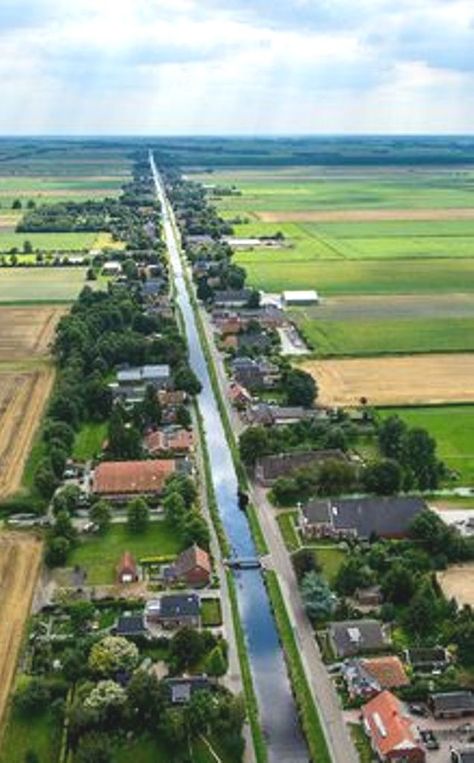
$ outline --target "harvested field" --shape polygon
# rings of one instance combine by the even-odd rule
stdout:
[[[447,600],[455,598],[459,606],[467,605],[474,606],[474,563],[467,563],[465,564],[453,565],[446,570],[438,573],[437,578],[443,592]]]
[[[21,302],[40,303],[73,302],[85,284],[86,269],[81,267],[41,268],[29,268],[13,267],[2,269],[0,277],[0,302],[7,303],[17,303]]]
[[[0,721],[3,718],[10,690],[15,672],[25,624],[28,617],[41,559],[41,543],[34,535],[15,533],[1,533],[0,538],[0,610],[2,614],[0,621]]]
[[[45,356],[48,354],[54,335],[55,328],[61,316],[68,311],[63,307],[10,307],[0,306],[0,363]]]
[[[51,392],[54,380],[54,370],[52,366],[45,365],[34,370],[0,371],[0,500],[14,493],[20,487],[23,470],[38,426],[45,406]]]
[[[472,382],[474,371],[474,353],[447,353],[426,355],[311,361],[302,364],[303,368],[314,376],[317,381],[319,389],[319,402],[325,405],[358,405],[361,397],[365,397],[370,405],[415,405],[474,401],[474,389]]]
[[[262,211],[255,213],[261,221],[270,223],[281,222],[359,222],[393,220],[417,220],[421,221],[458,220],[467,220],[474,219],[474,208],[464,208],[414,209],[368,209],[320,210]]]

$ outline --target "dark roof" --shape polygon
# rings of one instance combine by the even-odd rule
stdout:
[[[119,636],[126,636],[143,635],[146,631],[143,615],[126,616],[128,615],[119,617],[116,627],[116,634]]]
[[[205,676],[191,676],[187,677],[168,678],[164,679],[164,683],[170,690],[170,698],[172,703],[181,704],[189,701],[193,692],[209,690],[211,686],[211,681]]]
[[[456,691],[454,692],[438,693],[430,695],[434,711],[436,712],[441,711],[474,711],[474,694],[467,691]]]
[[[429,648],[422,647],[418,648],[413,648],[406,650],[407,658],[410,663],[415,666],[419,664],[444,663],[447,662],[447,657],[445,649],[442,647],[435,647]]]
[[[457,757],[455,759],[456,763],[474,763],[474,749],[468,750],[464,750],[458,749],[460,750],[453,750]]]
[[[303,509],[303,513],[309,524],[328,523],[332,525],[335,530],[354,530],[359,537],[368,538],[372,534],[383,536],[402,536],[406,534],[413,519],[416,515],[426,508],[426,503],[419,497],[364,497],[362,498],[334,498],[309,502]]]
[[[329,632],[336,648],[337,654],[340,657],[352,655],[362,652],[368,652],[377,650],[387,645],[380,623],[375,620],[363,619],[365,620],[344,621],[331,623],[329,627]]]
[[[310,467],[322,462],[329,460],[346,461],[347,459],[345,455],[342,451],[334,449],[335,450],[295,451],[282,454],[265,456],[257,460],[257,468],[264,480],[274,480],[281,476],[286,476],[299,469],[306,467]]]
[[[214,301],[217,303],[223,303],[228,302],[232,304],[234,302],[248,302],[252,294],[252,290],[248,289],[241,289],[237,290],[220,290],[215,292],[214,297]]]
[[[200,602],[199,597],[195,594],[186,594],[184,595],[176,595],[164,596],[161,598],[160,617],[165,618],[171,618],[183,616],[198,616],[200,611]]]

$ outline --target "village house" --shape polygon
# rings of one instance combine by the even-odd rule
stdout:
[[[320,499],[311,501],[302,508],[301,526],[306,537],[353,538],[368,539],[372,536],[397,539],[405,537],[414,518],[427,507],[422,498],[405,496],[390,497],[336,498]]]
[[[105,499],[116,501],[125,501],[134,496],[156,496],[162,492],[167,478],[176,473],[183,470],[183,461],[174,459],[155,459],[142,461],[102,462],[97,466],[93,473],[91,490],[93,494]]]
[[[354,598],[358,605],[365,607],[379,607],[383,602],[383,596],[381,586],[377,585],[361,588],[357,588],[354,594]]]
[[[452,691],[454,692],[435,693],[430,696],[428,703],[432,711],[433,715],[436,719],[451,719],[474,715],[474,694],[469,691]]]
[[[416,671],[430,673],[434,671],[443,671],[450,663],[451,659],[447,650],[439,646],[434,647],[418,647],[405,650],[404,656],[407,663]]]
[[[337,658],[343,658],[365,653],[380,651],[388,647],[390,640],[386,632],[378,620],[364,619],[359,620],[334,622],[329,625],[328,632],[328,638],[334,653]]]
[[[136,563],[130,552],[126,551],[121,558],[117,567],[117,581],[121,584],[129,584],[138,581],[138,573]]]
[[[165,454],[180,454],[192,452],[194,445],[194,437],[192,431],[183,428],[175,427],[170,427],[166,429],[161,429],[147,433],[144,438],[143,445],[147,453],[152,456],[157,456]]]
[[[398,657],[392,655],[374,658],[364,658],[347,660],[343,665],[342,674],[345,679],[350,698],[363,698],[368,699],[386,689],[398,688],[410,684],[409,679],[402,663]]]
[[[405,712],[402,703],[390,692],[386,689],[362,707],[362,713],[364,729],[369,737],[374,751],[381,763],[424,763],[426,758],[424,749],[421,744],[419,733],[416,726]]]
[[[138,615],[123,615],[118,618],[116,626],[112,629],[113,635],[120,636],[127,638],[142,637],[147,635],[147,630],[144,622],[144,618],[142,614]]]
[[[248,391],[241,385],[234,382],[230,382],[228,389],[228,396],[232,404],[237,408],[243,409],[252,399],[252,397]]]
[[[251,297],[252,293],[252,289],[242,288],[244,289],[230,290],[219,290],[214,293],[214,304],[218,307],[242,307],[246,305]]]
[[[108,385],[112,393],[115,400],[121,400],[126,403],[131,404],[142,401],[144,399],[146,388],[152,385],[156,390],[166,388],[171,383],[171,374],[169,365],[146,365],[139,367],[128,367],[120,369],[117,373],[116,380]]]
[[[255,475],[257,480],[261,485],[269,487],[281,476],[288,477],[300,469],[305,468],[314,467],[328,461],[347,461],[346,455],[340,450],[335,449],[333,450],[295,451],[281,454],[265,456],[257,460],[255,468]]]
[[[184,583],[190,587],[202,587],[209,584],[212,572],[211,560],[209,554],[195,543],[194,545],[182,552],[171,566],[166,571],[166,578]]]
[[[166,678],[164,682],[165,686],[169,689],[169,693],[171,703],[177,705],[187,704],[190,700],[193,694],[200,691],[209,691],[216,683],[204,675],[202,676],[190,676]]]
[[[265,403],[258,403],[249,407],[246,412],[246,419],[249,424],[253,426],[284,426],[294,424],[303,421],[310,421],[316,417],[316,410],[308,409],[301,407],[288,407],[273,405]]]
[[[197,628],[200,624],[200,598],[195,594],[178,594],[163,596],[159,599],[155,599],[147,602],[145,609],[145,620],[147,624],[159,625],[166,629],[175,629],[185,627],[192,627]]]
[[[235,381],[250,390],[265,389],[270,389],[275,386],[279,380],[281,375],[278,367],[266,360],[256,360],[246,357],[238,357],[233,360],[231,365],[233,377]]]

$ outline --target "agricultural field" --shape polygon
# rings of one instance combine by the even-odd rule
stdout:
[[[75,299],[85,284],[86,268],[78,267],[22,268],[5,268],[0,271],[0,303],[8,304],[17,303],[69,303]]]
[[[474,484],[474,406],[462,405],[460,406],[430,406],[411,408],[393,408],[379,409],[378,414],[383,417],[395,414],[400,416],[411,427],[420,427],[425,429],[437,440],[437,449],[439,456],[459,477],[459,485]]]
[[[371,406],[412,405],[420,405],[461,402],[474,402],[474,389],[472,385],[474,370],[474,354],[460,353],[443,354],[410,355],[385,357],[317,360],[308,361],[302,364],[302,368],[312,374],[317,382],[319,390],[318,400],[322,405],[337,406],[358,406],[363,396]]]
[[[0,363],[8,363],[18,360],[30,360],[34,357],[44,357],[48,355],[51,343],[54,338],[55,329],[58,321],[67,312],[64,307],[41,306],[37,307],[0,307]]]
[[[471,562],[464,564],[451,565],[447,570],[437,573],[437,580],[447,600],[455,599],[460,607],[465,606],[474,607],[474,566]]]
[[[95,245],[98,238],[97,233],[82,232],[64,233],[19,233],[6,231],[0,227],[0,253],[7,253],[15,248],[20,254],[26,241],[30,243],[34,251],[68,252],[81,251],[88,251],[92,248],[102,248]]]
[[[40,565],[42,544],[35,536],[23,533],[1,533],[0,538],[0,579],[2,583],[0,587],[0,610],[2,614],[0,622],[0,720],[3,719],[12,682],[15,672],[24,629],[29,613]]]

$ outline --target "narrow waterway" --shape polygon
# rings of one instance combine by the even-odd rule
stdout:
[[[269,758],[272,763],[308,763],[309,755],[300,725],[283,655],[262,574],[259,570],[235,572],[240,616],[246,639],[262,726],[268,743]],[[202,390],[197,400],[204,422],[214,489],[221,518],[234,555],[240,558],[255,558],[257,554],[246,516],[239,508],[237,499],[238,483],[231,454],[212,387],[206,362],[184,277],[183,265],[164,191],[153,157],[150,156],[151,167],[162,208],[163,227],[170,258],[171,272],[174,282],[177,302],[182,312],[189,349],[191,367],[201,382]]]

